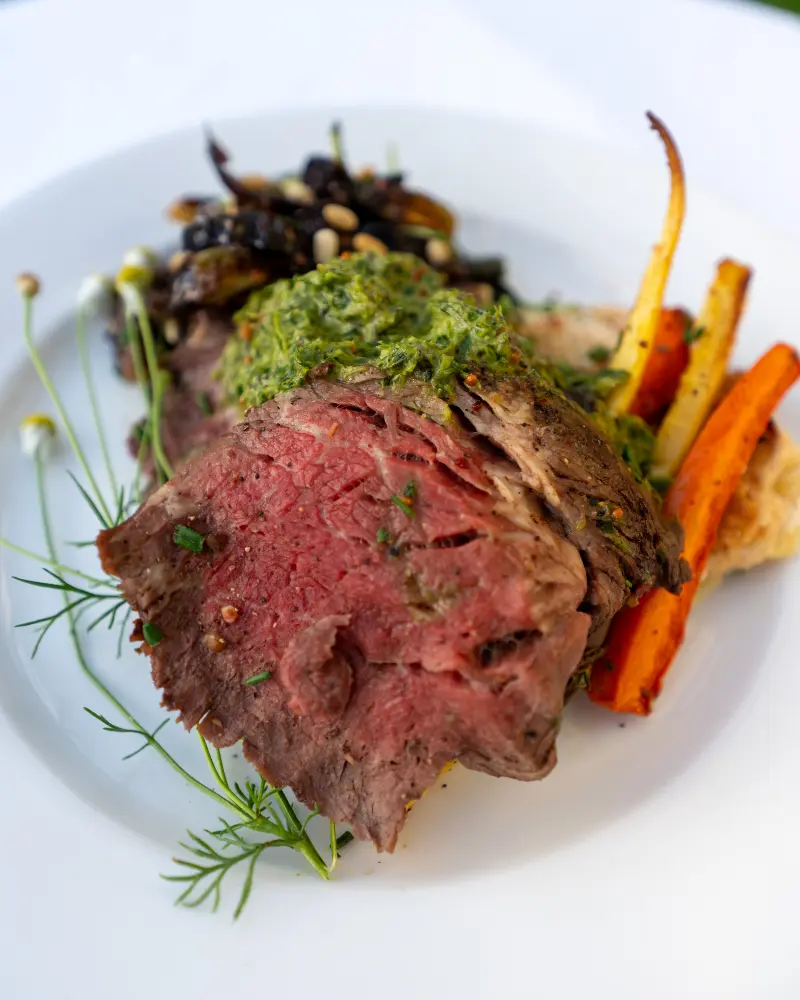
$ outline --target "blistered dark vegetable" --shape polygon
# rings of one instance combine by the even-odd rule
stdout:
[[[192,311],[209,307],[236,309],[250,290],[271,281],[308,272],[321,260],[354,250],[369,249],[413,253],[445,276],[447,284],[470,291],[480,305],[489,305],[508,294],[503,282],[503,265],[500,259],[471,260],[459,253],[452,243],[454,216],[445,206],[421,192],[408,189],[405,175],[395,168],[383,175],[367,169],[351,175],[343,158],[340,126],[331,129],[331,154],[309,156],[300,174],[284,179],[233,173],[229,153],[213,134],[207,132],[207,153],[227,193],[224,199],[193,194],[176,200],[167,209],[167,217],[182,225],[181,252],[159,268],[147,299],[160,352],[168,352],[184,340]],[[130,367],[123,326],[118,320],[110,325],[120,370],[127,374]]]
[[[171,309],[179,310],[191,305],[221,305],[233,299],[242,293],[264,285],[271,279],[270,271],[265,266],[259,266],[250,251],[240,246],[221,247],[217,246],[190,255],[186,263],[173,277],[170,302]]]

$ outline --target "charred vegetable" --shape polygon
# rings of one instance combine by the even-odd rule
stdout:
[[[684,556],[693,574],[677,597],[660,588],[647,593],[635,607],[625,607],[613,621],[604,658],[593,667],[589,692],[592,700],[615,711],[648,714],[666,673],[682,642],[689,612],[712,550],[723,514],[781,397],[800,376],[800,360],[793,349],[781,343],[768,351],[738,382],[713,413],[695,441],[667,495],[663,510],[681,520],[685,534]]]

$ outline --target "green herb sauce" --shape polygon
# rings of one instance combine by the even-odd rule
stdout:
[[[468,294],[442,288],[443,277],[412,255],[391,253],[385,255],[356,254],[347,259],[336,259],[310,273],[276,283],[254,293],[235,317],[237,324],[247,324],[252,335],[249,341],[235,335],[228,343],[222,359],[221,377],[227,393],[246,407],[257,405],[281,392],[301,385],[310,371],[322,364],[330,364],[332,376],[343,377],[370,366],[381,370],[391,384],[400,385],[413,374],[430,382],[440,396],[451,399],[457,377],[473,373],[519,374],[525,369],[511,330],[500,308],[480,310]]]
[[[636,417],[611,418],[602,402],[628,375],[613,369],[586,371],[535,359],[530,339],[517,336],[513,328],[514,306],[505,301],[487,310],[478,307],[470,294],[443,287],[443,276],[411,254],[364,254],[335,259],[307,274],[279,281],[253,293],[235,317],[239,330],[227,343],[218,373],[229,397],[245,408],[261,404],[284,391],[301,386],[311,371],[327,364],[330,376],[344,379],[368,368],[380,369],[389,384],[399,386],[412,376],[426,380],[443,399],[452,399],[458,379],[467,377],[523,375],[534,371],[588,413],[608,435],[639,481],[647,479],[654,441],[648,427]],[[409,503],[402,506],[413,517]]]

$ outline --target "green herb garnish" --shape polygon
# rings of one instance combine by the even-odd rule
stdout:
[[[690,320],[687,320],[684,332],[684,340],[686,344],[690,345],[694,343],[702,337],[706,331],[705,326],[699,326],[695,327]]]
[[[269,670],[265,670],[249,677],[242,682],[245,686],[253,686],[259,684],[265,680],[269,680],[272,676],[272,672]]]
[[[665,475],[653,476],[648,479],[651,486],[659,495],[664,496],[671,485],[673,480],[671,476]]]
[[[652,443],[645,424],[627,416],[617,420],[604,412],[603,403],[628,376],[627,372],[610,368],[585,370],[536,358],[530,338],[517,337],[504,310],[511,309],[509,302],[484,311],[468,295],[453,289],[444,289],[442,276],[415,256],[389,252],[385,255],[355,254],[347,259],[336,259],[310,273],[278,282],[253,293],[235,321],[250,328],[250,340],[232,335],[224,351],[219,375],[230,398],[244,407],[257,406],[281,392],[301,386],[311,372],[345,381],[372,370],[396,388],[412,377],[427,382],[438,396],[451,400],[461,379],[471,384],[484,377],[540,376],[578,405],[607,433],[640,482],[647,476]],[[414,513],[407,504],[400,508],[410,517]],[[552,307],[547,301],[538,308]]]
[[[403,497],[396,495],[392,495],[391,502],[401,510],[407,517],[412,518],[415,516],[414,510],[409,501]]]
[[[384,255],[356,254],[345,260],[338,258],[309,273],[279,282],[253,293],[235,321],[248,324],[253,334],[248,342],[234,335],[227,343],[219,372],[228,395],[245,407],[258,405],[280,392],[300,386],[311,371],[327,364],[330,375],[345,379],[369,369],[379,369],[393,386],[400,386],[412,375],[429,382],[439,396],[452,399],[458,378],[471,373],[486,372],[500,375],[524,371],[519,348],[501,308],[480,309],[468,295],[453,289],[443,289],[443,276],[419,259],[409,254],[389,253]]]
[[[607,363],[611,356],[612,352],[610,348],[600,345],[596,345],[586,352],[589,360],[597,364],[603,365]]]
[[[620,385],[629,379],[628,373],[618,369],[583,370],[566,363],[537,363],[535,367],[569,398],[578,404],[581,408],[590,413],[597,409],[597,403],[604,400]]]
[[[189,832],[189,841],[181,845],[193,857],[174,859],[180,873],[164,877],[183,886],[176,903],[194,907],[210,899],[215,910],[220,902],[222,880],[234,867],[245,862],[246,875],[233,917],[238,917],[248,899],[254,882],[254,865],[267,848],[283,847],[296,851],[323,879],[329,879],[336,865],[339,850],[353,838],[347,831],[339,835],[333,821],[327,825],[331,856],[326,864],[311,838],[306,826],[317,810],[308,814],[292,804],[283,790],[269,785],[262,777],[233,783],[228,779],[222,753],[197,734],[213,780],[207,784],[188,771],[157,738],[169,720],[165,718],[157,725],[146,728],[108,688],[99,673],[90,665],[83,647],[84,633],[104,621],[111,627],[121,603],[117,580],[109,576],[95,577],[62,564],[56,547],[45,486],[45,449],[35,446],[36,489],[46,550],[44,557],[0,537],[0,546],[51,567],[51,580],[22,582],[60,592],[63,609],[30,624],[39,627],[37,646],[55,620],[65,621],[79,669],[87,682],[110,703],[122,725],[90,709],[85,709],[107,732],[136,737],[139,745],[122,759],[129,759],[150,747],[185,782],[212,800],[217,809],[227,811],[232,821],[220,818],[221,828],[205,831],[207,840]],[[141,448],[136,481],[128,496],[122,487],[117,492],[113,469],[107,469],[112,495],[110,503],[103,495],[91,471],[56,390],[42,362],[32,334],[32,300],[34,293],[26,293],[24,332],[31,359],[66,430],[70,444],[86,475],[86,488],[75,480],[82,496],[105,528],[121,524],[137,501]],[[149,621],[142,626],[142,636],[151,647],[163,639],[160,628]],[[89,606],[102,602],[106,610],[87,626],[82,615]],[[119,630],[118,657],[132,608],[128,607]],[[148,416],[148,433],[159,410],[147,391],[144,396],[152,403]],[[65,576],[74,576],[88,584],[85,588],[66,583]],[[92,408],[96,424],[100,423],[99,409]],[[89,365],[84,365],[84,377],[89,381]]]
[[[405,487],[403,491],[403,496],[408,499],[412,500],[416,497],[417,493],[417,489],[416,484],[411,480]]]
[[[387,528],[381,526],[376,533],[376,541],[380,544],[384,544],[389,542],[390,538],[390,534]]]
[[[156,646],[163,640],[163,634],[159,628],[153,622],[145,622],[143,625],[143,634],[145,642],[152,647]]]
[[[201,552],[203,548],[205,539],[202,535],[190,527],[183,525],[177,525],[174,531],[173,538],[176,544],[185,549],[197,554]]]

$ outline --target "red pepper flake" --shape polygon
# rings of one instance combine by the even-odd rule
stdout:
[[[231,605],[221,607],[220,614],[223,621],[228,624],[232,624],[238,621],[240,614],[237,608]]]
[[[415,283],[420,281],[425,274],[426,268],[421,266],[414,269],[411,274],[411,278]]]
[[[334,422],[329,428],[327,433],[329,438],[333,438],[340,426],[340,422]]]
[[[243,322],[239,328],[239,336],[244,340],[249,342],[253,336],[253,332],[251,324],[247,322]]]
[[[253,356],[251,355],[246,355],[243,359],[243,363],[246,365],[251,365],[253,362]]]
[[[344,252],[340,254],[340,259],[345,260],[346,260],[350,259],[351,255],[350,251],[344,251]]]
[[[612,511],[612,516],[617,519],[621,519],[624,515],[622,508],[618,507]]]
[[[471,387],[477,384],[478,380],[477,374],[470,373],[465,376],[464,380],[465,384]]]
[[[510,358],[513,363],[517,363],[520,361],[522,356],[520,350],[515,348],[510,351]]]

